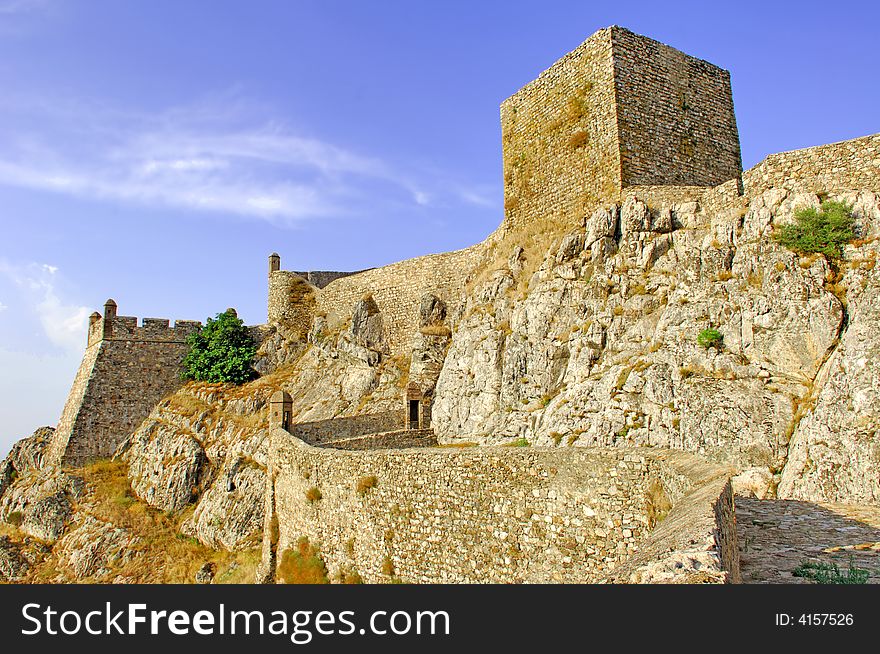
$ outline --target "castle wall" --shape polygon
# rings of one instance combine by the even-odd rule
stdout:
[[[296,272],[280,271],[269,272],[268,301],[268,317],[269,323],[283,326],[287,332],[287,336],[292,339],[304,340],[311,328],[315,310],[315,295],[318,290]]]
[[[404,409],[309,422],[298,423],[290,427],[290,431],[294,436],[311,445],[320,445],[327,442],[336,441],[396,430],[404,425],[406,414]]]
[[[505,227],[518,228],[539,221],[559,221],[575,224],[601,202],[619,201],[622,190],[634,186],[711,187],[741,176],[740,150],[728,71],[617,26],[598,31],[574,51],[570,52],[501,105],[505,198]]]
[[[744,193],[753,197],[773,187],[795,188],[812,192],[838,192],[851,190],[880,188],[880,133],[846,141],[770,155],[757,165],[743,174]]]
[[[714,186],[739,177],[742,171],[739,141],[728,71],[654,40],[615,26],[611,33],[622,186],[645,185],[671,185]]]
[[[611,29],[598,31],[576,49],[563,57],[501,105],[505,210],[505,226],[515,228],[540,220],[576,221],[592,210],[597,201],[614,199],[621,186],[619,151],[617,145],[617,107],[613,75]]]
[[[316,313],[325,315],[331,328],[348,320],[356,303],[367,293],[372,294],[382,314],[389,347],[393,353],[407,352],[412,336],[418,331],[421,296],[430,291],[452,306],[463,298],[468,277],[480,259],[483,245],[476,245],[466,249],[447,253],[430,255],[403,261],[335,280],[316,294]]]
[[[168,320],[146,319],[138,326],[136,317],[114,316],[110,319],[100,319],[90,325],[90,342],[98,332],[105,335],[87,347],[49,449],[49,462],[78,467],[96,459],[112,456],[118,444],[128,437],[147,416],[157,402],[184,384],[180,378],[181,364],[189,349],[186,338],[201,326],[196,321],[179,321],[171,328]]]
[[[331,282],[341,278],[364,272],[363,270],[360,271],[345,272],[329,271],[321,271],[295,272],[314,286],[320,289],[325,287]]]
[[[382,570],[388,559],[398,578],[405,582],[439,583],[532,582],[596,582],[605,579],[613,568],[637,552],[649,534],[651,489],[665,479],[671,500],[682,500],[695,489],[694,469],[711,467],[684,453],[614,449],[464,448],[424,448],[400,450],[347,451],[314,448],[276,427],[271,434],[270,483],[267,488],[268,525],[277,521],[278,528],[265,530],[264,554],[268,562],[275,552],[279,556],[304,536],[318,545],[331,573],[354,567],[368,583],[389,580]],[[717,528],[712,503],[698,503],[707,533],[687,531],[687,537],[702,543],[712,541]],[[322,499],[310,503],[305,495],[313,486],[321,492]],[[375,486],[358,491],[359,480],[375,477]]]

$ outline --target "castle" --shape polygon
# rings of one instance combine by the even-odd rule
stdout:
[[[282,271],[280,255],[270,254],[268,270],[268,325],[290,342],[307,342],[315,333],[349,330],[352,352],[370,362],[393,356],[417,358],[427,346],[419,334],[449,332],[446,311],[460,305],[477,270],[486,265],[489,245],[544,221],[579,227],[596,207],[639,199],[651,207],[679,207],[689,203],[727,212],[744,212],[746,197],[792,183],[806,191],[832,192],[880,186],[880,166],[863,166],[863,161],[880,161],[880,135],[770,157],[743,173],[728,72],[619,26],[597,32],[501,105],[505,203],[503,224],[486,242],[455,252],[430,255],[356,273]],[[583,545],[580,525],[599,511],[619,536],[598,536],[588,545],[608,560],[634,552],[637,538],[650,532],[653,520],[633,498],[644,496],[649,480],[657,480],[682,507],[673,522],[682,532],[642,551],[655,553],[689,539],[708,540],[718,578],[738,578],[730,470],[701,464],[681,453],[585,452],[451,452],[435,448],[403,449],[435,444],[430,431],[432,394],[441,363],[412,378],[402,394],[400,410],[381,416],[352,416],[306,425],[291,424],[288,398],[282,391],[271,399],[269,432],[271,437],[266,503],[264,550],[265,574],[270,578],[276,554],[305,532],[322,542],[331,556],[343,560],[349,533],[388,531],[391,520],[414,557],[422,546],[437,549],[438,568],[400,564],[409,578],[424,580],[506,581],[556,578],[559,569],[571,569],[573,552]],[[143,421],[160,399],[180,386],[179,369],[187,350],[186,339],[200,323],[132,318],[118,316],[112,299],[102,314],[92,314],[86,351],[51,446],[51,460],[74,466],[108,455]],[[558,556],[539,565],[487,550],[481,554],[487,575],[456,566],[442,557],[443,537],[467,543],[475,537],[461,521],[447,518],[446,474],[462,475],[461,506],[471,524],[484,522],[504,535],[522,530],[526,490],[540,500]],[[394,489],[368,510],[350,489],[331,498],[339,510],[332,519],[303,503],[304,489],[323,480],[337,490],[380,472]],[[400,518],[401,506],[437,507],[436,518],[417,524]],[[363,550],[377,561],[389,547],[376,537]],[[581,580],[596,580],[607,568],[593,569],[588,555]],[[569,503],[555,500],[570,491],[571,478],[581,484]],[[616,484],[636,494],[603,493],[598,488]],[[418,479],[418,490],[408,487],[406,479]],[[584,470],[601,471],[583,480]]]

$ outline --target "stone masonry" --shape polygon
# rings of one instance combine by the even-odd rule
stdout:
[[[107,301],[103,316],[94,312],[90,319],[88,344],[49,449],[48,462],[74,466],[83,465],[95,459],[112,456],[119,444],[130,435],[150,412],[159,400],[183,385],[180,377],[181,363],[188,350],[187,337],[201,327],[199,322],[178,320],[172,328],[167,319],[144,319],[139,326],[137,318],[117,315],[117,305],[112,299]]]
[[[729,556],[730,543],[736,543],[728,470],[704,463],[689,454],[659,450],[508,448],[430,448],[359,451],[314,448],[277,426],[271,430],[270,482],[267,486],[267,519],[279,526],[264,533],[264,563],[268,565],[304,536],[318,545],[331,573],[355,568],[367,582],[387,581],[391,576],[406,582],[437,583],[528,582],[599,582],[649,543],[652,528],[671,506],[667,520],[675,519],[676,505],[687,508],[679,524],[682,548],[700,551],[703,571],[711,570],[716,582],[738,577],[738,559]],[[669,554],[665,545],[648,551],[665,561]]]
[[[600,201],[618,200],[622,189],[633,186],[714,186],[741,175],[741,158],[728,72],[653,40],[616,26],[600,30],[501,105],[505,195],[505,227],[520,227],[536,221],[552,220],[577,221]]]

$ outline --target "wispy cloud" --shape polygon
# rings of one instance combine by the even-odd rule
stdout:
[[[8,309],[8,306],[0,302],[0,312],[4,311]]]
[[[0,151],[0,184],[104,200],[238,214],[288,223],[321,216],[357,213],[360,208],[388,202],[410,202],[414,207],[457,202],[485,206],[479,191],[446,188],[437,176],[424,174],[424,181],[408,166],[405,172],[381,159],[299,133],[289,125],[263,116],[253,105],[221,99],[149,115],[71,103],[60,105],[0,103]]]
[[[78,352],[82,350],[85,339],[89,309],[65,299],[59,289],[61,285],[58,268],[48,264],[38,264],[34,263],[18,266],[0,260],[0,274],[7,278],[18,288],[23,309],[35,315],[45,335],[52,344],[68,352]]]

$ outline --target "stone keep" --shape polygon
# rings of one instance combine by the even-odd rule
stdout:
[[[575,50],[566,55],[501,105],[505,199],[505,226],[520,227],[536,221],[553,219],[576,223],[600,201],[619,201],[623,189],[640,186],[717,186],[742,174],[740,150],[728,71],[615,25],[597,32]]]

